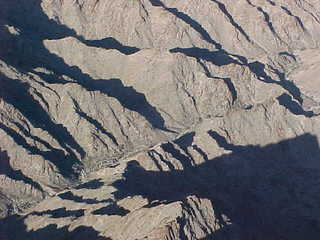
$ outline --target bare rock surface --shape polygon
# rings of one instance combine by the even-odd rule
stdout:
[[[320,9],[316,0],[287,1],[283,0],[208,0],[168,1],[164,0],[106,1],[93,0],[65,1],[56,0],[6,1],[2,0],[0,6],[0,216],[4,219],[0,229],[0,239],[43,239],[49,237],[56,239],[232,239],[313,239],[320,234],[318,203],[320,199],[319,184],[319,90],[319,70]]]

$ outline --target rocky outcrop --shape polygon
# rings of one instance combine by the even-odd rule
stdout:
[[[18,239],[24,234],[27,239],[40,239],[56,233],[57,238],[77,238],[80,234],[95,239],[231,239],[236,238],[279,239],[283,237],[297,239],[319,233],[316,208],[318,172],[319,101],[317,93],[318,50],[320,27],[320,14],[316,1],[278,1],[241,0],[175,1],[146,0],[132,1],[55,1],[41,0],[25,1],[14,0],[0,4],[0,71],[0,217],[20,212],[21,218],[7,218],[3,234],[13,231],[11,226],[19,226],[19,230],[6,238]]]

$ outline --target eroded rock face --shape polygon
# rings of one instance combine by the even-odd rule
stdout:
[[[150,0],[128,1],[54,1],[41,0],[0,2],[0,143],[0,217],[18,213],[22,214],[21,218],[9,217],[0,232],[7,239],[41,239],[54,234],[57,238],[128,239],[291,239],[312,238],[319,234],[317,203],[318,193],[318,173],[319,101],[317,83],[320,19],[319,9],[316,1],[272,1],[248,0],[170,1]],[[19,226],[12,236],[12,226]]]

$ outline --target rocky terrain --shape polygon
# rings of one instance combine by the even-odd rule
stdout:
[[[114,240],[155,239],[173,240],[246,239],[317,239],[320,234],[320,152],[319,147],[320,127],[320,67],[320,6],[316,0],[191,0],[181,1],[153,0],[121,0],[111,1],[89,0],[0,0],[0,240],[33,239],[110,239]]]

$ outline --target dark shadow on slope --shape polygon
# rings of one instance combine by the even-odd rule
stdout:
[[[216,0],[210,0],[213,2],[217,4],[219,8],[224,14],[228,19],[231,24],[245,37],[247,41],[251,43],[252,42],[249,36],[239,24],[234,20],[232,16],[228,11],[223,3]]]
[[[198,32],[205,41],[209,43],[214,45],[216,49],[220,49],[222,48],[221,44],[220,44],[212,39],[209,33],[202,27],[200,23],[193,19],[191,17],[175,8],[170,8],[166,7],[164,3],[159,0],[149,0],[152,5],[156,7],[161,7],[165,10],[169,12],[178,18],[183,21],[191,27],[197,32]]]
[[[182,152],[178,149],[176,147],[173,143],[169,142],[161,145],[163,150],[168,153],[172,155],[175,158],[179,160],[183,167],[183,168],[187,170],[188,169],[193,166],[193,161],[192,157],[191,157],[184,152]]]
[[[21,114],[32,124],[34,128],[39,128],[50,134],[60,145],[63,148],[68,152],[67,156],[60,150],[50,147],[50,145],[38,137],[33,136],[18,123],[15,123],[18,128],[25,134],[25,137],[29,137],[48,147],[52,154],[55,155],[51,160],[59,169],[62,172],[67,169],[68,164],[70,167],[74,164],[81,164],[77,156],[74,151],[75,151],[82,157],[84,157],[85,153],[83,149],[64,126],[62,124],[58,124],[53,121],[47,112],[35,98],[30,93],[30,87],[28,84],[16,79],[10,79],[0,74],[0,86],[1,84],[0,98],[18,109]],[[35,147],[31,147],[26,141],[23,136],[1,123],[1,128],[19,144],[30,150],[30,146],[34,155],[37,151],[43,153],[42,156],[46,155],[43,151],[39,151]],[[53,159],[62,153],[64,157],[61,159]],[[47,154],[51,154],[48,151]]]
[[[72,36],[93,46],[102,47],[110,49],[114,47],[123,52],[132,53],[138,49],[123,46],[116,40],[112,38],[108,38],[100,41],[90,40],[84,40],[81,36],[76,36],[73,30],[68,31],[66,26],[61,25],[51,20],[43,13],[39,4],[41,2],[36,2],[36,6],[31,9],[25,6],[26,16],[19,12],[23,17],[30,18],[27,13],[36,11],[33,17],[38,17],[43,20],[38,26],[37,22],[27,20],[23,22],[22,16],[18,17],[8,18],[9,24],[20,29],[20,35],[14,36],[7,33],[11,36],[14,47],[10,53],[5,56],[0,56],[4,61],[14,66],[24,73],[30,72],[37,75],[49,83],[62,84],[77,83],[90,91],[99,91],[111,97],[116,97],[124,107],[137,112],[143,116],[155,128],[168,131],[164,125],[164,120],[154,107],[149,104],[143,94],[138,92],[131,87],[127,87],[122,84],[121,80],[117,79],[105,80],[93,80],[90,75],[83,73],[79,67],[67,65],[62,58],[49,52],[43,44],[43,40],[48,39],[53,39],[62,38],[68,36]],[[38,67],[46,68],[53,74],[44,73],[34,70]],[[62,74],[73,80],[65,80],[62,76]],[[12,13],[15,13],[15,9],[11,9]],[[56,35],[61,31],[61,35]]]
[[[287,56],[291,58],[295,61],[297,61],[297,59],[295,55],[287,51],[286,51],[279,52],[279,55],[282,56],[282,55]]]
[[[99,91],[107,95],[107,96],[116,98],[120,102],[122,106],[128,109],[136,112],[143,116],[153,127],[169,132],[173,132],[165,127],[165,122],[161,115],[156,108],[151,105],[147,100],[144,94],[138,92],[132,87],[125,87],[120,79],[110,79],[108,80],[93,80],[90,82],[81,82],[80,84],[84,87],[89,91]]]
[[[132,47],[123,45],[117,40],[111,37],[106,38],[99,40],[86,40],[78,37],[79,40],[88,46],[101,48],[108,49],[113,49],[117,50],[123,54],[127,55],[131,55],[141,50],[140,49],[136,47]]]
[[[76,112],[79,116],[83,118],[93,125],[99,131],[104,134],[109,138],[110,138],[115,145],[118,145],[116,138],[113,135],[113,134],[107,131],[100,122],[93,118],[89,116],[89,115],[82,111],[79,105],[76,100],[72,98],[73,104],[74,104],[74,108]]]
[[[294,17],[302,29],[302,30],[306,32],[307,30],[302,21],[301,18],[295,15],[293,15],[293,14],[287,7],[283,6],[281,6],[281,9],[290,16]]]
[[[104,207],[103,207],[92,212],[93,215],[110,215],[124,216],[131,212],[130,211],[120,206],[115,202],[116,203],[109,204],[108,206]]]
[[[233,103],[237,100],[238,94],[236,89],[231,79],[229,78],[214,77],[211,73],[206,65],[202,61],[201,55],[198,59],[197,57],[197,61],[200,65],[204,71],[207,77],[215,80],[223,80],[226,85],[228,88],[232,96],[232,101]]]
[[[30,178],[24,175],[21,170],[16,170],[12,168],[10,163],[10,159],[7,153],[7,151],[1,151],[1,148],[0,151],[0,175],[2,175],[2,174],[12,179],[12,180],[21,181],[32,186],[33,187],[41,191],[43,191],[42,187],[38,183],[34,181]]]
[[[209,129],[208,133],[210,137],[211,137],[218,143],[219,147],[224,148],[226,150],[234,151],[238,152],[247,151],[245,150],[249,147],[248,146],[244,146],[229,144],[225,138],[217,133],[217,132],[210,130]]]
[[[192,146],[194,137],[195,136],[195,132],[194,131],[192,132],[187,133],[176,139],[174,141],[175,144],[179,145],[179,147],[183,149],[185,151],[186,151],[188,147]]]
[[[79,153],[81,157],[84,157],[85,153],[83,149],[77,142],[69,132],[62,124],[58,124],[54,123],[49,114],[45,111],[41,105],[30,93],[30,86],[26,83],[16,79],[10,79],[0,74],[0,83],[2,88],[0,94],[0,96],[3,100],[17,108],[24,117],[29,120],[33,127],[42,129],[48,132],[52,137],[58,141],[58,142],[69,154],[74,155],[74,150]]]
[[[43,12],[40,0],[32,0],[28,2],[24,2],[20,0],[12,0],[6,5],[9,5],[6,10],[6,13],[3,17],[8,24],[20,30],[22,34],[28,36],[28,38],[32,38],[32,41],[37,41],[40,39],[46,39],[50,40],[57,39],[61,39],[67,37],[72,37],[76,38],[83,43],[89,46],[107,49],[115,49],[124,54],[129,55],[134,53],[140,50],[139,48],[122,45],[120,42],[112,37],[108,37],[103,39],[97,40],[87,40],[77,34],[75,30],[71,29],[67,26],[59,23],[53,19],[49,19],[47,15]]]
[[[64,208],[60,208],[53,210],[48,210],[40,212],[34,212],[30,215],[39,216],[50,215],[50,218],[62,218],[73,217],[78,218],[84,215],[84,209],[74,210],[66,210],[65,206]]]
[[[213,233],[208,235],[209,236],[199,239],[200,240],[227,240],[242,239],[246,239],[245,234],[242,234],[240,229],[240,232],[238,228],[239,227],[232,225],[234,224],[228,224]],[[283,239],[285,239],[284,237]]]
[[[31,145],[26,141],[25,137],[21,135],[16,131],[13,129],[8,127],[0,122],[0,129],[1,129],[10,137],[11,137],[16,144],[22,147],[26,150],[28,154],[33,155],[39,155],[50,162],[57,167],[57,168],[63,176],[73,179],[73,178],[77,178],[78,174],[78,172],[76,172],[74,167],[78,166],[79,164],[81,165],[76,158],[75,159],[73,155],[66,155],[64,151],[57,149],[52,149],[48,151],[44,151],[40,150],[36,147]]]
[[[163,169],[161,165],[161,164],[160,165],[158,161],[159,159],[161,163],[162,162],[171,170],[174,170],[175,169],[173,164],[171,162],[167,160],[160,154],[156,151],[152,149],[153,150],[148,151],[148,155],[151,159],[156,165],[159,170],[162,171],[163,171]]]
[[[202,62],[202,60],[210,62],[215,65],[218,66],[222,66],[230,64],[234,64],[243,65],[243,62],[247,62],[247,60],[240,56],[227,53],[226,51],[222,49],[215,51],[208,51],[210,50],[194,47],[190,48],[176,48],[168,50],[172,53],[181,53],[185,55],[185,56],[192,57],[197,59],[197,61],[203,69],[205,73],[208,78],[216,79],[220,79],[224,81],[232,95],[232,97],[233,103],[237,98],[237,92],[235,87],[230,78],[221,78],[212,76],[206,65]]]
[[[248,61],[245,57],[231,54],[226,51],[222,49],[217,51],[208,51],[210,50],[194,47],[192,48],[178,48],[170,49],[170,53],[182,53],[186,56],[196,58],[198,62],[202,67],[209,78],[217,78],[212,76],[210,72],[205,65],[200,61],[202,60],[210,62],[217,66],[222,66],[232,64],[236,64],[246,66],[257,76],[258,80],[265,82],[279,85],[286,90],[287,90],[301,105],[303,101],[300,90],[293,82],[286,79],[285,74],[276,69],[271,67],[271,69],[279,78],[279,82],[273,79],[266,73],[265,68],[265,64],[258,61],[248,63]],[[237,97],[237,92],[235,88],[230,79],[226,78],[222,78],[227,85],[229,89],[232,94],[234,101]]]
[[[25,137],[30,138],[36,142],[43,145],[44,146],[48,149],[53,151],[57,151],[58,149],[53,148],[49,143],[37,136],[33,135],[29,132],[30,130],[31,129],[27,129],[19,123],[17,122],[13,122],[13,123]]]
[[[97,189],[101,188],[104,184],[101,180],[102,179],[95,179],[90,181],[89,181],[85,183],[79,185],[74,188],[78,190],[81,189]]]
[[[79,203],[94,204],[103,203],[107,203],[114,202],[111,199],[101,200],[86,198],[85,198],[75,195],[70,191],[64,193],[58,194],[58,197],[64,200],[68,200],[73,201]]]
[[[199,63],[203,69],[207,77],[215,79],[222,79],[227,85],[233,97],[234,102],[237,98],[237,92],[230,78],[220,78],[212,76],[212,75],[202,60],[210,62],[217,66],[222,66],[232,64],[236,64],[248,67],[252,73],[256,75],[259,80],[267,83],[276,84],[287,90],[301,105],[303,101],[300,90],[292,81],[287,80],[285,74],[274,68],[270,66],[271,71],[275,73],[279,77],[279,82],[273,79],[266,73],[265,68],[265,64],[258,61],[253,62],[249,63],[245,57],[228,53],[228,52],[222,49],[215,51],[210,51],[207,49],[194,47],[190,48],[175,48],[168,50],[172,53],[181,53],[186,56],[196,58]],[[295,56],[289,53],[285,52],[281,52],[280,55],[282,54],[287,55],[295,59]]]
[[[7,221],[3,235],[3,240],[22,240],[20,239],[29,240],[40,240],[44,239],[59,240],[86,240],[90,239],[95,240],[113,240],[109,238],[101,237],[99,233],[91,227],[85,226],[79,226],[72,230],[69,230],[69,226],[59,227],[55,224],[51,224],[46,226],[46,227],[35,230],[28,231],[26,225],[24,224],[23,219],[17,220],[13,220],[13,217],[11,221]]]
[[[276,38],[282,42],[283,42],[279,35],[277,33],[270,18],[269,14],[260,7],[254,4],[249,0],[247,0],[248,4],[257,9],[258,13],[259,11],[263,16],[264,17],[264,21],[267,23],[268,27],[271,32]]]
[[[309,118],[315,116],[314,112],[312,111],[306,111],[294,100],[293,100],[291,96],[287,94],[283,94],[277,98],[279,104],[285,107],[292,113],[296,115],[302,115]]]
[[[118,189],[113,195],[118,199],[128,196],[141,195],[149,200],[149,202],[169,203],[173,201],[184,201],[187,196],[194,195],[198,197],[210,199],[213,205],[217,219],[223,219],[221,214],[227,216],[232,224],[240,231],[241,239],[288,239],[292,240],[309,239],[317,239],[320,233],[320,223],[318,219],[320,212],[318,205],[320,198],[320,154],[318,142],[315,136],[307,134],[262,147],[258,146],[239,146],[228,143],[222,136],[212,130],[210,136],[221,146],[233,152],[208,161],[198,166],[191,166],[184,170],[158,171],[149,171],[140,166],[138,162],[132,161],[128,163],[123,179],[112,184]],[[222,221],[221,226],[230,226]],[[226,233],[232,230],[225,228]]]
[[[176,52],[182,53],[187,56],[207,61],[213,63],[213,64],[218,66],[222,66],[234,63],[235,64],[240,64],[239,61],[238,61],[234,59],[226,52],[224,50],[210,51],[208,49],[204,49],[195,47],[192,48],[178,48],[170,49],[171,54],[172,53],[178,53]]]
[[[293,97],[295,99],[301,104],[302,104],[303,100],[301,97],[301,93],[299,88],[292,82],[286,79],[285,74],[276,69],[272,68],[270,69],[279,77],[279,81],[276,81],[269,76],[265,71],[265,65],[260,62],[256,61],[249,64],[248,65],[248,66],[252,72],[256,74],[257,78],[261,81],[268,83],[273,83],[279,85],[289,92]]]

